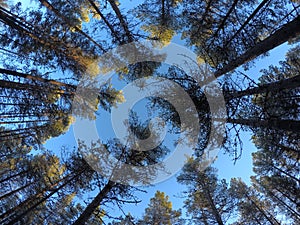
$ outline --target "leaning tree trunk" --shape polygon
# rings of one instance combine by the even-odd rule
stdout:
[[[217,70],[213,75],[217,78],[233,70],[251,60],[286,42],[291,39],[297,37],[300,33],[300,15],[295,18],[295,19],[288,23],[283,26],[279,29],[273,34],[257,44],[236,59],[232,61],[219,70]]]
[[[105,49],[91,37],[81,29],[77,26],[72,26],[67,18],[62,15],[51,3],[45,0],[39,0],[41,4],[45,6],[46,8],[54,13],[55,13],[55,15],[61,18],[69,27],[73,27],[76,31],[82,35],[94,44],[101,50],[104,52],[105,52]]]
[[[47,84],[49,84],[61,87],[69,88],[74,91],[76,90],[76,86],[71,84],[69,84],[54,80],[42,78],[43,77],[36,76],[32,74],[23,73],[6,69],[2,68],[0,68],[0,73],[2,74],[13,75],[11,76],[21,77],[25,79],[28,79],[34,81],[38,81]]]
[[[228,122],[232,124],[236,124],[248,126],[252,128],[261,128],[277,130],[281,130],[295,132],[299,132],[300,122],[300,121],[292,120],[269,119],[268,120],[252,119],[236,119],[228,118],[227,121]],[[217,118],[216,121],[218,120]]]
[[[78,218],[73,224],[74,225],[83,225],[86,223],[93,213],[95,211],[106,196],[112,189],[115,185],[116,183],[112,181],[109,181],[97,195],[93,200],[86,208],[81,214]]]
[[[245,90],[239,91],[226,91],[224,94],[225,99],[228,100],[241,97],[246,96],[271,92],[277,92],[286,89],[293,89],[299,87],[300,87],[300,74],[296,76],[282,80],[271,83],[264,84],[257,86],[259,87],[250,88]]]
[[[124,30],[129,42],[133,42],[134,40],[134,39],[130,31],[127,23],[124,19],[124,17],[121,13],[116,3],[115,4],[115,0],[108,0],[113,10],[117,16],[120,22],[122,27],[123,27],[123,31]]]

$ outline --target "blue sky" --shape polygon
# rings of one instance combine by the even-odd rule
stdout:
[[[218,174],[219,178],[225,179],[228,181],[233,177],[241,177],[246,183],[250,182],[250,176],[253,174],[252,169],[252,160],[251,153],[257,150],[251,141],[251,133],[247,132],[240,133],[243,143],[243,150],[241,158],[234,164],[230,156],[221,152],[220,152],[216,161],[213,166],[215,166],[218,170]],[[157,190],[165,192],[170,198],[173,204],[173,208],[178,209],[182,207],[182,202],[184,199],[180,198],[181,194],[185,187],[176,182],[176,175],[167,180],[150,187],[144,188],[148,193],[139,193],[138,197],[143,201],[136,205],[129,205],[124,208],[124,212],[129,212],[134,216],[140,217],[144,210],[147,206],[151,197],[153,197]],[[251,69],[245,72],[251,77],[256,80],[260,75],[259,71],[271,64],[278,65],[279,60],[284,60],[285,54],[289,47],[289,46],[285,44],[271,51],[269,56],[257,61],[255,65]],[[77,145],[74,136],[72,126],[65,134],[47,141],[44,147],[59,153],[62,146],[66,146],[70,149]],[[104,138],[113,137],[113,131],[111,128],[111,123],[109,115],[107,112],[101,112],[102,118],[99,122],[100,133],[99,135]],[[118,217],[121,213],[120,211],[111,209],[111,213]]]
[[[250,142],[251,137],[250,133],[244,132],[240,134],[243,141],[243,151],[241,159],[234,164],[230,156],[220,153],[218,156],[218,160],[213,164],[218,170],[219,178],[224,178],[228,181],[233,177],[241,177],[247,183],[251,182],[249,178],[252,174],[252,160],[251,153],[256,150],[255,146]],[[146,187],[147,193],[141,193],[137,195],[143,200],[140,204],[127,206],[124,208],[125,212],[129,212],[134,216],[140,217],[144,210],[147,206],[151,197],[153,197],[156,191],[159,190],[164,192],[168,195],[173,204],[173,208],[177,209],[182,207],[182,199],[178,197],[184,189],[184,187],[176,182],[176,176],[173,177],[165,181],[150,187]],[[284,59],[284,55],[288,48],[289,47],[285,44],[278,47],[270,52],[270,56],[264,58],[260,60],[257,60],[255,66],[248,71],[245,72],[254,79],[257,79],[260,75],[259,70],[263,69],[272,64],[277,65],[279,61]],[[60,154],[61,147],[65,146],[72,150],[76,143],[74,136],[72,126],[65,134],[47,141],[47,143],[43,146]],[[112,136],[113,132],[111,128],[111,122],[108,115],[105,115],[104,119],[101,120],[101,126],[105,131],[101,134],[105,137]],[[173,41],[179,44],[183,44],[177,36]],[[122,213],[119,210],[111,211],[116,214],[113,216],[118,216]],[[130,1],[129,5],[132,7],[132,3],[140,3],[140,1]],[[27,5],[29,1],[22,1],[23,5]],[[123,7],[127,7],[127,4],[124,4]]]

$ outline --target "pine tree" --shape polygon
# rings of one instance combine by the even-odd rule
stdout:
[[[257,192],[251,187],[249,187],[240,179],[233,178],[230,183],[230,191],[232,198],[236,199],[239,215],[238,220],[235,224],[247,224],[251,225],[258,224],[265,224],[278,225],[282,223],[276,218],[277,216],[276,212],[273,207],[272,202],[268,199],[266,199]]]
[[[169,200],[169,199],[168,195],[167,197],[164,192],[157,191],[154,197],[150,199],[150,202],[148,206],[145,210],[145,212],[143,218],[137,222],[137,224],[142,225],[161,225],[182,224],[182,220],[180,219],[181,213],[179,210],[173,210],[172,208],[172,204]]]
[[[209,167],[203,171],[201,169],[201,162],[197,159],[190,158],[184,168],[182,174],[177,178],[178,182],[187,185],[187,192],[186,190],[187,198],[185,201],[185,206],[187,209],[188,214],[187,215],[190,219],[192,223],[203,224],[214,224],[223,225],[230,218],[234,211],[234,202],[233,202],[228,189],[228,185],[225,180],[218,180],[215,168]]]

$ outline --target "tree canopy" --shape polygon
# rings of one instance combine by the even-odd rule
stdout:
[[[159,0],[128,1],[104,0],[35,0],[30,3],[19,1],[0,0],[0,224],[10,225],[21,224],[70,224],[74,225],[115,224],[151,224],[155,225],[182,224],[269,224],[300,224],[300,146],[299,141],[300,137],[300,2],[296,0],[232,0]],[[139,96],[128,95],[125,88],[134,83],[139,90],[153,90],[145,80],[155,78],[161,85],[142,101],[149,111],[141,116],[139,107],[129,109],[127,121],[113,121],[119,127],[124,126],[130,131],[125,139],[100,137],[96,142],[88,143],[79,139],[76,147],[66,147],[69,143],[58,143],[62,147],[47,150],[45,143],[63,135],[80,119],[94,123],[103,134],[109,136],[110,132],[106,124],[99,124],[99,118],[106,120],[105,115],[113,115],[115,109]],[[182,208],[172,205],[171,196],[159,190],[154,194],[144,212],[138,216],[133,212],[125,212],[124,208],[131,204],[138,204],[146,199],[138,199],[139,194],[148,189],[149,181],[163,172],[170,172],[163,164],[184,141],[193,151],[193,155],[185,158],[186,163],[176,175],[178,183],[184,186]],[[250,183],[246,183],[242,178],[222,179],[218,177],[218,171],[210,162],[218,159],[207,160],[210,156],[209,147],[212,135],[220,135],[221,127],[214,132],[213,126],[226,122],[219,153],[229,154],[234,162],[240,159],[245,150],[240,136],[245,132],[250,132],[256,148],[252,154],[253,172]],[[169,65],[170,57],[159,50],[168,48],[172,42],[182,46],[182,56],[189,58],[183,49],[188,49],[196,55],[192,65]],[[263,69],[255,74],[250,69],[269,56],[270,51],[284,44],[288,52],[276,66],[274,61],[263,65]],[[220,105],[214,107],[209,103],[216,98],[215,86],[220,87],[226,115],[222,114]],[[161,123],[165,126],[168,140],[160,141],[160,127]],[[129,172],[114,181],[115,170],[120,169]],[[180,105],[189,120],[183,120],[176,105]],[[145,186],[137,187],[127,181],[133,178]],[[105,79],[108,73],[114,75],[98,86],[99,79]],[[170,102],[158,96],[171,96],[174,102]],[[162,79],[172,81],[172,85],[162,85]],[[92,131],[82,127],[83,132],[89,137]],[[101,162],[109,165],[99,172]],[[162,118],[155,124],[152,119],[157,117]],[[185,129],[185,140],[179,134]],[[193,138],[195,121],[198,128]],[[177,94],[180,88],[186,95]],[[113,163],[108,155],[112,156],[117,163]],[[171,51],[171,58],[178,57]],[[135,173],[144,167],[143,173]],[[204,81],[205,85],[201,86],[199,80]],[[185,67],[193,74],[187,74]],[[159,170],[152,165],[159,165]]]

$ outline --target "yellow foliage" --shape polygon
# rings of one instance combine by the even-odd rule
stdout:
[[[175,35],[175,31],[171,29],[164,26],[158,25],[160,26],[154,25],[151,25],[147,26],[142,26],[142,29],[150,33],[152,38],[157,38],[163,45],[164,46],[169,45],[171,41],[174,35]]]
[[[47,99],[49,103],[53,103],[57,101],[61,96],[59,93],[55,93],[55,91],[57,90],[53,89],[53,92],[49,92],[47,96]]]
[[[197,56],[197,63],[200,65],[204,63],[205,63],[204,59],[199,56]]]
[[[93,12],[93,18],[98,19],[96,20],[101,20],[101,16],[96,12]]]
[[[173,0],[173,4],[176,5],[177,5],[177,4],[182,2],[182,0]]]
[[[74,192],[66,196],[63,200],[63,201],[65,205],[69,205],[72,201],[76,195],[78,193]]]
[[[115,71],[118,73],[127,74],[129,73],[129,68],[127,67],[123,67]]]
[[[88,23],[90,21],[89,14],[89,9],[84,7],[81,7],[80,10],[80,14],[82,21]]]
[[[87,71],[86,69],[87,74],[93,77],[97,76],[100,72],[100,69],[98,64],[98,60],[95,59],[85,58],[83,59],[84,63],[85,67],[86,65]]]
[[[60,161],[58,157],[54,156],[50,158],[52,159],[51,160],[50,164],[51,163],[47,171],[47,174],[48,178],[55,178],[60,176],[61,175],[62,175],[66,168],[65,166],[61,166],[60,163]]]
[[[70,30],[70,31],[74,33],[76,30],[76,28],[75,27],[71,27]]]
[[[16,160],[14,159],[10,159],[9,163],[11,171],[12,170],[16,168]]]
[[[115,97],[116,101],[116,102],[120,103],[125,102],[125,98],[122,90],[118,91],[118,93],[116,95],[116,99]]]

